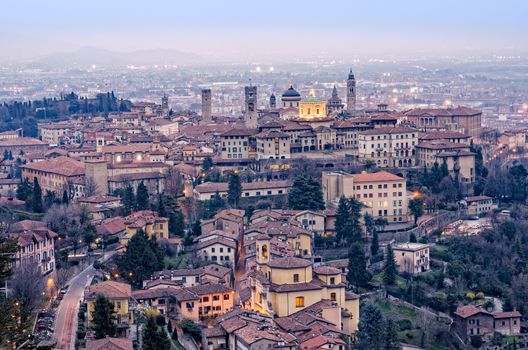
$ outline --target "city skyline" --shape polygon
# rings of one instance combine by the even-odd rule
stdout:
[[[301,3],[272,1],[247,4],[240,1],[232,1],[227,4],[214,2],[188,3],[173,3],[165,1],[152,1],[147,4],[138,1],[120,2],[91,2],[89,6],[59,0],[44,4],[36,1],[4,4],[3,12],[9,14],[0,24],[2,34],[0,60],[34,60],[54,53],[73,52],[86,46],[120,52],[133,52],[137,50],[170,49],[198,55],[204,61],[233,61],[242,62],[252,60],[283,62],[302,59],[329,58],[349,60],[364,56],[412,56],[503,54],[524,54],[528,47],[523,37],[528,27],[522,17],[528,8],[524,1],[509,1],[499,7],[494,1],[445,1],[441,3],[426,3],[413,0],[395,3],[384,1],[361,3],[339,1],[327,7],[311,0]]]

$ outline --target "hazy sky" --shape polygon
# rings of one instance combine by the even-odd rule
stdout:
[[[92,46],[121,51],[156,48],[172,48],[201,54],[206,57],[239,58],[293,58],[308,57],[327,53],[337,58],[357,55],[483,53],[528,52],[528,0],[334,0],[320,1],[268,0],[264,1],[236,0],[90,0],[86,1],[68,0],[1,0],[0,5],[0,58],[28,58],[59,51],[72,51],[84,46]]]

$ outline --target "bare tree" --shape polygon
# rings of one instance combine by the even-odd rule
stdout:
[[[84,193],[85,197],[88,197],[93,196],[99,193],[100,193],[100,191],[99,187],[96,183],[92,177],[86,177],[85,180],[85,186]]]
[[[14,270],[14,274],[9,284],[10,296],[18,307],[20,322],[22,324],[26,322],[34,311],[40,307],[43,300],[43,294],[45,290],[45,284],[43,276],[38,269],[36,264],[27,263],[23,263]]]

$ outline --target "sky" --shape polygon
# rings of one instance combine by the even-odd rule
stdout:
[[[333,0],[328,1],[258,0],[90,0],[86,1],[68,0],[3,0],[0,4],[0,59],[29,59],[57,52],[73,51],[86,46],[122,51],[131,51],[142,49],[170,48],[202,55],[206,58],[241,59],[294,59],[327,55],[335,58],[360,56],[481,54],[528,53],[528,0]]]

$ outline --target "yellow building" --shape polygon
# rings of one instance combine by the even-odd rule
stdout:
[[[130,304],[132,292],[129,284],[112,281],[105,281],[89,286],[85,293],[84,298],[87,304],[88,317],[89,327],[93,317],[92,315],[95,309],[95,302],[98,295],[101,295],[107,298],[114,306],[116,312],[117,320],[116,319],[118,325],[131,325],[134,320]]]
[[[346,291],[340,270],[329,266],[321,266],[313,268],[310,260],[293,257],[287,257],[270,260],[269,248],[271,239],[265,235],[259,235],[256,240],[256,253],[257,269],[251,276],[251,308],[255,311],[278,317],[285,317],[300,311],[324,300],[328,300],[332,302],[344,312],[337,312],[334,318],[332,315],[332,322],[346,334],[352,334],[356,332],[359,319],[359,296]]]
[[[129,239],[139,230],[143,230],[149,238],[154,237],[157,239],[169,239],[168,222],[168,218],[160,217],[153,211],[147,210],[142,211],[133,212],[125,218],[125,236],[121,239],[121,243],[125,245],[127,244]]]
[[[299,104],[299,118],[309,120],[314,119],[325,118],[327,117],[326,104],[326,100],[322,99],[315,96],[315,92],[311,89],[309,96],[301,100]]]

